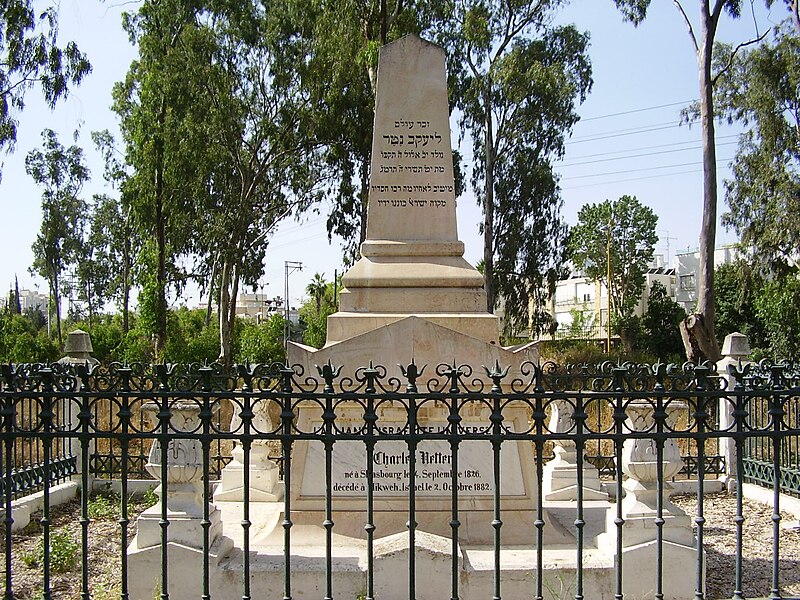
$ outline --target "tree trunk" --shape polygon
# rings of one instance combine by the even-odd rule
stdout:
[[[164,183],[163,178],[164,164],[164,146],[162,134],[166,116],[166,107],[163,99],[158,119],[158,132],[155,139],[156,162],[155,169],[156,236],[157,248],[157,288],[156,309],[155,356],[159,358],[166,344],[167,326],[166,303],[166,249]]]
[[[230,352],[231,326],[230,328],[229,312],[230,302],[229,287],[231,275],[231,260],[226,257],[223,261],[220,278],[218,312],[218,319],[220,339],[220,353],[218,359],[220,363],[227,366],[231,362]]]
[[[63,345],[61,322],[60,300],[59,295],[59,277],[57,272],[53,270],[51,290],[51,300],[54,304],[55,315],[56,319],[56,330],[59,347],[60,350]]]
[[[688,361],[697,364],[701,364],[708,360],[715,361],[720,357],[713,358],[707,353],[710,346],[711,348],[711,342],[708,338],[708,330],[701,314],[691,314],[678,324],[685,349]]]
[[[123,320],[122,327],[123,331],[123,335],[127,334],[129,330],[129,308],[130,286],[130,233],[131,233],[129,221],[130,214],[126,214],[125,231],[125,238],[123,246],[123,277],[122,286],[123,300],[122,304]]]
[[[217,254],[212,265],[212,270],[208,284],[208,298],[206,308],[205,326],[208,327],[210,326],[212,311],[213,288],[215,279],[217,274],[218,262],[219,257]]]
[[[494,166],[495,162],[491,100],[490,102],[488,91],[484,96],[485,124],[485,138],[484,142],[485,148],[484,215],[484,253],[483,257],[484,265],[484,285],[487,297],[487,312],[493,312],[495,307],[494,256],[493,252],[494,242]],[[487,77],[487,91],[491,85]]]
[[[719,357],[719,347],[714,333],[715,319],[714,290],[714,256],[717,220],[717,179],[712,76],[712,54],[716,23],[705,6],[702,12],[702,35],[697,54],[700,89],[700,108],[702,132],[703,160],[703,213],[699,244],[698,290],[696,314],[688,317],[682,328],[686,353],[689,360],[693,360],[700,354],[704,360],[716,361]]]

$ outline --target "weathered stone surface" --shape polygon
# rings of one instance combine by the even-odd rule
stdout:
[[[366,240],[361,246],[362,258],[345,274],[340,302],[341,312],[329,318],[328,343],[334,344],[386,323],[374,320],[376,315],[442,314],[461,314],[462,332],[496,344],[498,340],[498,319],[486,312],[486,299],[482,276],[463,259],[464,247],[457,234],[455,189],[449,124],[444,51],[412,34],[382,48],[379,62]]]

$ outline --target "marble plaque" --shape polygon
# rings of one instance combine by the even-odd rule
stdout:
[[[381,441],[376,444],[372,459],[373,467],[373,490],[375,498],[408,497],[410,485],[408,445],[403,441]],[[452,456],[449,442],[445,440],[430,440],[419,443],[416,453],[416,477],[415,486],[418,497],[450,497],[452,490]],[[494,492],[493,450],[490,442],[465,440],[458,445],[458,484],[460,497],[492,497]],[[339,441],[334,444],[331,487],[333,497],[364,497],[367,491],[367,457],[364,443],[359,441]],[[301,497],[324,497],[326,489],[324,445],[318,442],[309,442],[304,464]],[[524,496],[526,493],[517,442],[509,441],[501,445],[501,490],[503,498]],[[486,422],[478,423],[461,423],[465,431],[484,431]],[[401,431],[403,424],[382,421],[380,429]]]

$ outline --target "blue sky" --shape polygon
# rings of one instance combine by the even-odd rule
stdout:
[[[679,110],[699,95],[696,63],[687,30],[671,0],[653,0],[648,19],[637,28],[624,22],[610,0],[575,0],[558,17],[559,22],[571,22],[591,34],[594,89],[579,111],[582,117],[567,144],[567,154],[557,169],[561,176],[565,220],[573,225],[581,205],[632,194],[659,214],[659,254],[673,258],[676,251],[696,247],[701,219],[702,177],[699,127],[679,126]],[[84,189],[86,198],[103,191],[102,164],[92,148],[89,132],[106,128],[117,131],[116,118],[110,110],[112,84],[123,78],[135,53],[121,27],[121,11],[135,8],[135,2],[61,0],[61,36],[76,40],[93,63],[93,73],[51,114],[33,91],[28,95],[26,111],[21,115],[16,153],[2,156],[3,178],[0,187],[0,212],[3,216],[3,233],[0,237],[0,289],[8,289],[17,274],[21,287],[46,291],[46,283],[27,272],[32,260],[31,248],[40,224],[40,193],[24,170],[24,154],[41,144],[40,131],[47,126],[57,131],[63,144],[69,144],[77,128],[94,178]],[[285,260],[303,262],[304,269],[290,277],[290,297],[294,305],[315,272],[324,273],[329,281],[336,269],[342,270],[338,243],[329,246],[324,226],[327,207],[321,205],[319,215],[310,214],[301,222],[287,221],[274,235],[267,255],[264,293],[283,296]],[[755,15],[748,13],[737,22],[726,18],[716,39],[736,43],[752,38],[757,26],[761,32],[784,18],[786,9],[776,5],[770,12],[758,1],[754,3]],[[483,253],[477,226],[482,216],[470,192],[459,198],[459,233],[466,246],[466,257],[474,264]],[[719,214],[725,211],[722,181],[729,173],[727,166],[735,151],[738,128],[718,126],[718,146],[720,193]],[[200,298],[190,289],[174,302],[195,305]],[[718,229],[718,243],[736,241],[733,233]],[[696,0],[684,0],[691,17],[698,12]]]

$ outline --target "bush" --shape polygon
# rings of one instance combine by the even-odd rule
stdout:
[[[284,318],[278,314],[273,314],[270,318],[259,324],[249,320],[237,320],[236,337],[234,344],[234,361],[241,363],[263,363],[284,362],[285,358],[283,343]]]
[[[632,362],[639,363],[650,363],[655,362],[654,357],[648,353],[637,350],[626,352],[621,349],[612,349],[611,353],[606,352],[604,344],[600,342],[592,343],[580,340],[556,340],[539,343],[539,349],[542,360],[550,360],[560,365],[579,365],[583,364],[594,365],[609,361],[616,363]]]
[[[52,531],[50,535],[49,554],[51,571],[56,574],[65,573],[74,569],[77,565],[80,547],[79,543],[75,540],[67,530],[62,528]],[[20,558],[27,567],[34,568],[44,563],[44,539],[35,552],[23,553]]]
[[[206,312],[200,308],[191,310],[185,307],[181,307],[177,310],[168,312],[167,339],[163,359],[168,362],[181,363],[204,362],[214,362],[219,355],[220,347],[219,332],[215,325],[205,326],[205,320]]]
[[[23,315],[1,315],[0,320],[0,361],[14,363],[45,362],[56,360],[59,356],[59,350],[55,342],[48,338],[45,331],[37,332],[33,323]]]

